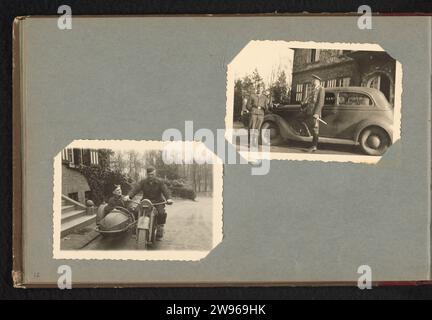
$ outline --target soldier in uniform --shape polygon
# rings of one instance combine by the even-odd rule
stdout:
[[[172,204],[173,202],[170,192],[164,182],[156,177],[156,169],[150,165],[146,170],[147,174],[147,177],[134,186],[128,195],[128,199],[133,199],[134,196],[141,192],[142,192],[142,199],[149,199],[153,203],[158,203],[163,202],[162,196],[165,197],[167,204]],[[156,205],[155,207],[158,211],[157,218],[157,224],[158,224],[156,236],[157,240],[161,240],[163,236],[165,222],[166,224],[167,215],[164,204],[160,205]]]
[[[256,93],[252,93],[246,103],[243,103],[242,114],[246,112],[250,112],[249,128],[250,138],[250,144],[254,146],[254,147],[258,147],[258,139],[261,126],[263,122],[264,118],[265,111],[267,111],[269,107],[269,99],[262,92],[262,85],[258,84],[257,88]]]
[[[116,207],[121,207],[126,208],[127,204],[128,198],[123,196],[122,194],[122,190],[120,185],[114,185],[114,188],[112,192],[113,195],[109,198],[108,203],[103,208],[103,210],[99,211],[98,211],[96,220],[97,224],[109,213]]]
[[[116,207],[122,207],[126,208],[126,204],[127,198],[124,198],[122,194],[122,190],[120,185],[114,185],[113,196],[109,198],[108,203],[104,210],[105,214],[109,213],[110,212]]]
[[[319,135],[319,120],[321,117],[321,111],[324,104],[325,90],[323,86],[321,86],[321,78],[313,74],[312,77],[312,88],[308,94],[302,102],[302,108],[305,113],[305,122],[307,126],[313,137],[312,146],[308,148],[308,152],[314,152],[317,150]]]

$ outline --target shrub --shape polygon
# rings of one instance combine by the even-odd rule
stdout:
[[[115,172],[110,169],[106,168],[102,168],[97,166],[83,166],[76,169],[83,174],[87,181],[91,190],[92,194],[93,202],[98,206],[104,201],[106,201],[111,196],[114,185],[120,185],[122,189],[123,195],[129,192],[131,188],[131,184],[129,183],[124,175],[118,172]]]
[[[183,180],[179,179],[174,180],[162,179],[162,180],[167,186],[171,192],[173,196],[192,200],[195,200],[196,196],[196,194],[194,190],[186,184]]]
[[[195,200],[196,196],[196,195],[195,191],[191,188],[185,187],[174,187],[171,189],[173,196],[179,197],[192,200]]]

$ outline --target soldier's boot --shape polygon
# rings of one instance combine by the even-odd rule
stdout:
[[[251,139],[251,143],[249,147],[250,151],[258,151],[258,136],[256,134],[252,134],[254,135],[251,135],[252,141]]]
[[[311,153],[317,151],[317,146],[313,146],[307,149],[308,154],[309,153]]]
[[[318,141],[319,138],[317,129],[315,127],[314,129],[313,136],[312,145],[308,150],[309,153],[313,153],[313,152],[317,151]]]
[[[159,225],[157,226],[156,235],[156,240],[160,241],[161,240],[162,240],[164,233],[164,225]]]

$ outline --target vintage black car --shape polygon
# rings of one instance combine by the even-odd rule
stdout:
[[[325,89],[325,102],[322,112],[320,127],[320,143],[329,143],[359,145],[365,154],[378,156],[384,154],[393,141],[393,125],[394,119],[393,108],[380,90],[366,87],[338,87]],[[302,106],[298,105],[275,105],[266,114],[261,129],[270,129],[270,145],[278,145],[290,140],[303,141],[311,141],[312,137],[309,131],[302,121],[304,115],[300,110]],[[245,117],[244,122],[248,121]]]

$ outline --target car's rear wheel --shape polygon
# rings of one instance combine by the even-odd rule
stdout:
[[[267,121],[262,124],[261,128],[261,132],[263,132],[263,130],[269,130],[269,136],[267,135],[262,135],[261,133],[261,140],[263,144],[278,145],[282,143],[284,139],[283,138],[280,133],[280,129],[278,125],[275,122],[271,121]]]
[[[363,152],[369,155],[377,156],[381,156],[386,152],[390,145],[391,141],[386,131],[379,127],[369,127],[364,129],[361,134],[359,140],[360,146]]]

